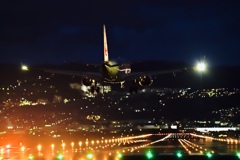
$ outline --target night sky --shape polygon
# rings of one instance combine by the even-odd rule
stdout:
[[[1,54],[0,63],[21,63],[33,64],[48,63],[60,64],[66,61],[76,61],[98,63],[103,62],[103,24],[106,24],[110,59],[119,57],[129,60],[151,60],[180,61],[188,63],[193,63],[205,56],[210,65],[240,65],[240,0],[207,0],[203,1],[197,0],[182,1],[178,0],[160,0],[150,1],[132,0],[128,1],[122,0],[78,0],[74,1],[58,0],[28,0],[24,1],[16,0],[0,0],[0,52]]]

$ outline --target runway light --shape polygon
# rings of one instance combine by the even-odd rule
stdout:
[[[240,152],[237,152],[236,155],[238,158],[239,160],[240,158]]]
[[[30,154],[28,157],[28,160],[33,160],[34,159],[33,155]]]
[[[87,155],[87,159],[92,159],[93,158],[93,154],[92,153],[88,153]]]
[[[149,159],[153,158],[153,155],[151,151],[148,151],[146,154],[147,158]]]
[[[22,153],[24,150],[25,152],[25,147],[23,145],[21,148]]]
[[[11,146],[10,144],[7,144],[6,147],[7,148],[9,149]]]
[[[120,153],[117,154],[118,158],[120,158],[120,159],[124,156]]]
[[[42,147],[43,146],[39,145],[37,147],[39,152],[40,150],[41,152]]]
[[[58,154],[57,158],[58,160],[62,160],[63,159],[63,155],[62,154]]]
[[[212,153],[211,152],[207,152],[206,155],[209,159],[210,158],[212,157]]]
[[[182,153],[181,152],[177,152],[177,154],[176,154],[178,158],[181,158],[182,157]]]

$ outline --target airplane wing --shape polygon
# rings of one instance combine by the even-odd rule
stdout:
[[[44,72],[52,73],[55,74],[68,75],[75,76],[86,77],[92,79],[94,79],[101,82],[102,81],[102,77],[99,73],[91,72],[85,72],[77,71],[61,70],[57,70],[45,69]]]
[[[139,72],[135,72],[131,74],[130,74],[127,76],[125,78],[126,82],[128,80],[133,80],[138,78],[142,76],[149,75],[154,76],[164,74],[174,73],[173,74],[177,72],[182,72],[194,70],[194,68],[183,68],[181,69],[174,69],[170,70],[154,71]]]
[[[36,68],[31,68],[27,67],[26,69],[26,66],[22,66],[22,70],[36,70],[48,73],[57,74],[64,75],[77,76],[82,77],[86,78],[85,77],[96,80],[96,81],[101,82],[103,81],[103,79],[100,73],[92,72],[85,72],[79,71],[63,70],[52,69]]]

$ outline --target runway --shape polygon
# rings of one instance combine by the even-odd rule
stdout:
[[[1,159],[9,159],[13,160],[18,159],[34,159],[51,160],[55,159],[76,160],[86,160],[90,159],[95,160],[109,160],[132,159],[138,158],[136,159],[164,159],[179,158],[194,157],[209,158],[230,156],[238,158],[236,154],[239,150],[239,145],[238,141],[225,141],[206,138],[198,138],[195,136],[187,134],[166,133],[162,134],[148,134],[130,137],[125,137],[106,139],[105,138],[99,139],[87,139],[84,141],[80,141],[72,140],[71,142],[62,140],[57,143],[49,141],[43,141],[37,145],[25,145],[23,142],[18,145],[12,146],[8,144],[1,145],[0,155]]]

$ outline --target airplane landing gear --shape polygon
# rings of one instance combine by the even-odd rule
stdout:
[[[124,88],[124,82],[121,82],[120,84],[120,88]]]
[[[97,95],[98,94],[100,93],[100,87],[95,87],[93,84],[90,89],[91,94],[94,94],[96,90]]]

